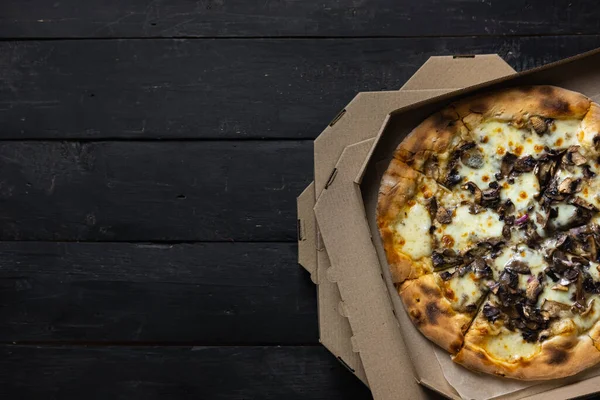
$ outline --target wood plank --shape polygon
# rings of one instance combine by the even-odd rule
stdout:
[[[318,344],[316,299],[315,288],[306,272],[296,264],[297,252],[295,244],[224,243],[165,245],[101,243],[0,242],[0,290],[2,301],[0,309],[0,342],[29,342],[132,343],[178,343],[203,345],[216,344]]]
[[[263,142],[259,141],[227,142],[204,141],[200,142],[20,142],[0,142],[0,240],[127,241],[295,241],[297,237],[296,226],[296,197],[312,179],[312,141]]]
[[[3,0],[0,10],[0,36],[9,38],[44,37],[214,37],[317,36],[428,36],[556,34],[598,33],[600,12],[596,0],[554,0],[550,3],[544,0],[515,0],[493,1],[469,0],[420,0],[366,0],[358,2],[341,2],[334,0],[324,0],[317,3],[288,0],[266,1],[230,0],[211,0],[199,1],[173,0],[165,1],[143,0],[117,1],[95,0],[87,1],[85,7],[75,0],[64,0],[59,2],[11,0]]]
[[[4,345],[0,347],[0,393],[4,393],[6,398],[46,399],[50,398],[71,399],[95,398],[102,399],[162,399],[166,398],[230,400],[255,399],[275,400],[286,399],[371,399],[368,389],[348,371],[322,346],[304,347],[85,347],[26,346]]]
[[[315,138],[327,124],[359,91],[396,90],[432,55],[498,53],[518,70],[528,69],[600,46],[600,35],[571,37],[370,39],[224,40],[99,40],[0,42],[0,139],[28,139],[77,138],[90,139],[157,138],[228,139],[251,138]]]

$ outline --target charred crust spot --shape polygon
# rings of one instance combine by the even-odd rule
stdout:
[[[553,94],[554,93],[554,89],[550,86],[543,86],[539,88],[539,90],[541,94],[549,96]],[[530,90],[534,88],[530,87],[529,86]]]
[[[415,323],[415,324],[420,325],[423,323],[424,323],[421,312],[418,310],[411,310],[409,313],[412,319]]]
[[[449,116],[442,114],[444,113],[438,112],[432,122],[433,126],[436,130],[441,131],[454,124],[454,120],[453,120],[447,117]]]
[[[459,352],[462,346],[462,342],[460,341],[453,341],[449,346],[449,351],[453,354],[455,354]]]
[[[563,364],[568,361],[568,360],[570,356],[568,352],[562,349],[554,348],[555,347],[550,347],[547,349],[549,353],[549,357],[547,363],[547,364],[552,365]]]
[[[440,310],[435,302],[429,302],[426,306],[426,312],[427,318],[431,324],[437,324],[439,316],[442,314],[442,311]]]
[[[521,86],[516,89],[524,93],[531,93],[534,89],[534,87],[532,86]]]
[[[424,285],[420,287],[422,288],[421,289],[424,294],[428,296],[436,296],[438,295],[438,291],[434,288]]]
[[[565,101],[557,98],[545,98],[541,101],[542,107],[547,108],[560,114],[565,114],[569,113],[570,108],[569,103]]]
[[[490,108],[488,103],[483,101],[480,101],[470,105],[469,110],[474,113],[478,113],[481,114],[483,113]]]

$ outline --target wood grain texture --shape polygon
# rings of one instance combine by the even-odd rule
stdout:
[[[295,241],[297,236],[296,225],[296,197],[312,178],[312,141],[261,142],[257,141],[231,142],[9,142],[0,142],[0,240],[133,241]]]
[[[1,345],[0,350],[0,393],[5,398],[47,399],[51,398],[70,399],[134,399],[147,400],[171,398],[224,400],[261,399],[270,400],[291,399],[370,399],[369,391],[358,379],[354,377],[322,346],[298,347],[82,347],[30,346]]]
[[[318,344],[316,298],[315,288],[306,272],[296,264],[296,244],[221,243],[166,245],[103,243],[0,242],[0,290],[2,301],[0,309],[0,342],[56,342],[183,343],[200,345],[219,344]]]
[[[314,139],[335,115],[360,91],[396,90],[432,55],[498,53],[517,70],[528,69],[600,46],[600,35],[575,37],[367,39],[229,40],[101,40],[0,42],[0,139],[110,139],[139,138],[236,139],[245,138]]]
[[[75,0],[65,0],[58,2],[35,0],[4,0],[0,8],[0,37],[16,38],[39,37],[211,37],[320,36],[421,36],[567,34],[598,33],[600,12],[596,0],[507,0],[503,1],[481,0],[398,0],[366,0],[358,2],[342,2],[334,0],[325,0],[317,3],[287,0],[209,0],[197,1],[175,0],[133,0],[125,2],[114,0],[89,0],[84,8]]]

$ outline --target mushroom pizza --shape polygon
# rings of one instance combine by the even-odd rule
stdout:
[[[530,86],[506,89],[461,100],[430,116],[412,131],[398,147],[381,183],[377,211],[378,226],[395,286],[414,325],[429,339],[450,352],[454,361],[474,370],[524,380],[552,379],[572,375],[600,362],[600,155],[600,106],[581,94],[553,86]]]

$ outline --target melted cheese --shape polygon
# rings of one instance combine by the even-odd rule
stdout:
[[[577,207],[568,204],[560,203],[554,207],[557,210],[558,214],[552,221],[557,227],[566,226],[569,222],[569,221],[576,213]]]
[[[456,276],[446,282],[447,287],[451,290],[452,295],[447,297],[455,310],[462,310],[467,306],[473,304],[478,304],[482,294],[481,290],[474,278],[474,273],[468,273],[462,277]]]
[[[540,142],[529,130],[519,129],[502,121],[489,121],[483,123],[473,131],[476,140],[483,149],[485,154],[494,156],[492,157],[499,161],[508,151],[521,157],[528,154],[534,155],[543,152],[543,146]],[[536,145],[541,146],[536,149]]]
[[[500,255],[495,259],[492,265],[495,278],[502,272],[507,264],[515,260],[523,262],[527,264],[531,270],[532,274],[536,275],[544,269],[548,265],[539,251],[534,251],[525,245],[512,246],[514,247],[504,249]],[[522,275],[525,280],[529,278],[529,275]]]
[[[401,250],[415,260],[431,254],[432,248],[431,237],[429,233],[429,229],[431,225],[431,218],[426,208],[421,203],[417,203],[406,211],[406,217],[396,224],[395,229],[396,234],[400,237],[397,241]]]
[[[578,135],[581,131],[581,121],[577,120],[555,120],[549,127],[548,131],[541,136],[532,132],[527,128],[519,129],[502,121],[496,121],[493,120],[481,123],[473,132],[476,141],[483,149],[485,154],[492,155],[497,160],[501,159],[506,152],[510,152],[520,157],[527,155],[537,156],[544,152],[544,145],[553,148],[565,148],[570,146],[579,144]]]
[[[448,247],[458,251],[464,251],[475,243],[482,240],[492,238],[496,238],[502,235],[503,222],[498,219],[498,215],[491,210],[487,210],[475,215],[469,213],[469,206],[464,205],[456,208],[453,217],[452,223],[447,225],[443,225],[435,231],[435,235],[441,243],[448,243],[448,237],[451,238],[452,245]]]
[[[533,173],[523,173],[514,178],[514,183],[505,182],[502,184],[502,188],[500,192],[501,201],[511,200],[515,206],[517,214],[523,213],[529,205],[535,202],[534,196],[539,195],[540,187],[537,178]]]
[[[572,298],[575,292],[575,284],[571,284],[567,286],[568,291],[564,291],[553,289],[551,288],[558,284],[554,282],[549,278],[546,278],[544,285],[543,291],[538,298],[538,307],[542,307],[541,306],[545,300],[549,300],[557,302],[571,306],[574,302]]]
[[[490,337],[487,341],[485,348],[486,352],[493,356],[494,358],[511,362],[515,362],[521,359],[528,359],[540,351],[541,345],[538,343],[529,343],[524,340],[520,332],[512,332],[504,329],[499,335]]]
[[[579,141],[577,136],[581,129],[581,121],[577,120],[553,120],[553,126],[551,125],[549,130],[545,134],[541,136],[541,142],[545,145],[551,148],[566,148],[573,145],[578,145]]]

